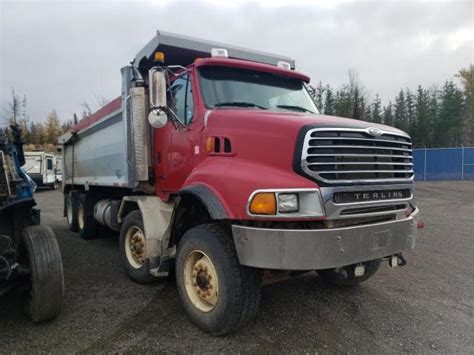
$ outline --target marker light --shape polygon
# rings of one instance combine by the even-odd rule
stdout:
[[[265,215],[276,215],[276,199],[274,193],[257,193],[253,198],[250,205],[249,211],[254,214]]]
[[[215,137],[208,137],[206,143],[206,149],[207,153],[215,152]]]
[[[282,61],[278,61],[277,64],[277,66],[288,70],[291,70],[291,66],[290,63]]]
[[[154,53],[154,61],[157,62],[164,63],[164,61],[165,57],[164,52],[162,52],[158,51]]]
[[[219,48],[212,48],[211,51],[211,57],[223,57],[228,58],[228,54],[227,49]]]

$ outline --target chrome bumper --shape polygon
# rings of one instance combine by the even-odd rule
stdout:
[[[256,228],[237,225],[232,226],[234,240],[240,263],[247,266],[268,269],[293,270],[313,270],[333,268],[385,257],[409,250],[414,248],[417,232],[417,222],[418,208],[410,216],[404,219],[373,224],[332,229],[312,230],[292,230]]]

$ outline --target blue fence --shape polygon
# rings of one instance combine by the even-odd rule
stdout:
[[[474,147],[463,147],[459,148],[436,148],[414,149],[413,154],[414,160],[415,180],[420,181],[449,180],[474,180]]]

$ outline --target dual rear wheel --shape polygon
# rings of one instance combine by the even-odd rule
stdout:
[[[65,195],[66,214],[67,222],[69,230],[73,232],[78,232],[82,239],[91,239],[97,236],[98,225],[93,216],[94,203],[87,194],[70,194]]]

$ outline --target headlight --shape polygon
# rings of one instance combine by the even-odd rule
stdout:
[[[278,211],[284,213],[293,212],[297,212],[299,208],[298,203],[298,195],[293,193],[280,193],[282,194],[278,194]]]
[[[247,213],[252,216],[259,216],[267,218],[276,218],[281,217],[285,218],[310,217],[320,217],[325,215],[324,209],[319,189],[283,189],[279,190],[258,190],[253,192],[249,199]]]

